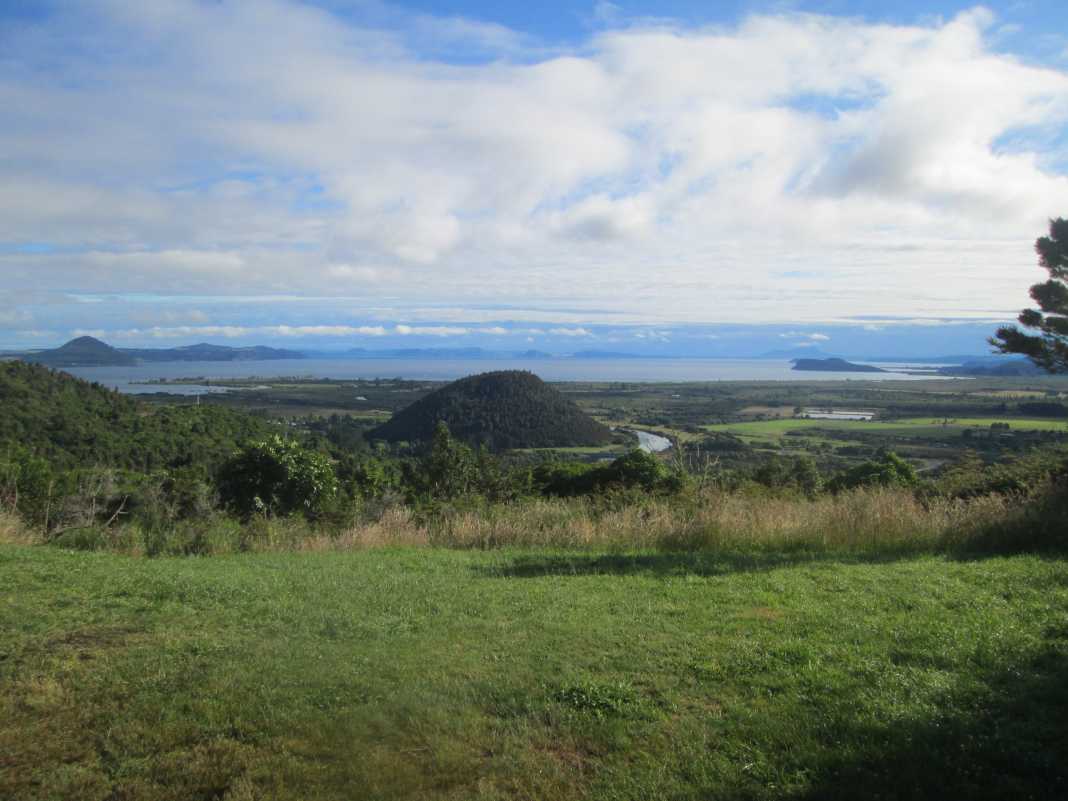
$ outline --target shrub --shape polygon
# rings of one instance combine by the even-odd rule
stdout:
[[[651,454],[639,449],[635,449],[605,465],[591,465],[573,462],[556,462],[539,465],[533,471],[534,484],[545,494],[561,497],[570,497],[604,492],[610,488],[675,491],[681,487],[682,479],[672,474],[662,462]]]
[[[818,493],[823,485],[823,479],[813,459],[807,455],[800,455],[789,460],[774,456],[755,470],[753,480],[772,489],[782,489],[786,488],[797,489],[811,497]]]
[[[867,461],[835,476],[827,486],[833,492],[863,487],[889,486],[912,487],[919,482],[914,468],[906,461],[891,451],[885,451],[879,461]]]
[[[0,503],[17,514],[30,525],[47,527],[54,512],[57,488],[57,478],[51,466],[47,461],[19,450],[8,453],[0,463]]]
[[[325,455],[305,449],[297,442],[274,436],[245,448],[225,463],[219,471],[218,490],[223,503],[245,518],[257,513],[268,515],[285,515],[297,513],[313,518],[320,514],[337,494],[337,481],[333,466]]]
[[[662,482],[668,478],[668,471],[664,464],[650,453],[639,449],[633,449],[626,454],[618,458],[604,468],[604,479],[601,483],[612,484],[617,484],[627,487],[639,487],[646,490],[656,489]]]

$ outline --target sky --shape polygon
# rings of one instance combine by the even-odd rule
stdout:
[[[1032,248],[1052,217],[1068,216],[1068,21],[1061,0],[975,4],[910,0],[542,2],[319,0],[0,0],[0,348],[48,347],[88,333],[120,346],[165,347],[203,341],[326,349],[479,346],[493,349],[747,355],[774,348],[815,347],[835,354],[983,352],[985,336],[1029,303],[1027,287],[1043,278]]]

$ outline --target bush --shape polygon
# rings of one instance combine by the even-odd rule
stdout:
[[[1040,448],[1000,463],[987,464],[973,452],[968,453],[960,461],[945,468],[934,484],[934,491],[951,497],[967,498],[990,494],[1007,494],[1025,496],[1033,496],[1045,492],[1049,485],[1068,473],[1068,453],[1062,448]]]
[[[626,487],[639,487],[646,490],[656,489],[662,482],[668,478],[668,471],[664,464],[650,453],[639,449],[633,449],[604,468],[604,479],[603,483],[620,485]]]
[[[313,519],[321,514],[337,494],[337,481],[333,465],[325,455],[306,449],[296,442],[275,436],[245,448],[224,464],[218,474],[218,488],[221,501],[245,519],[255,514],[272,515],[285,515],[299,513]]]
[[[834,492],[862,487],[890,486],[905,487],[914,487],[918,482],[918,477],[913,466],[892,451],[883,452],[882,458],[877,461],[867,461],[835,476],[828,484],[828,489]]]
[[[638,489],[648,491],[675,491],[681,487],[681,479],[673,475],[663,463],[653,455],[639,449],[635,449],[605,465],[591,465],[574,462],[554,462],[538,465],[533,472],[533,481],[543,494],[560,497],[570,497],[604,492],[611,488]]]
[[[818,493],[823,488],[823,479],[813,459],[807,455],[800,455],[789,460],[774,456],[759,467],[753,474],[754,481],[772,489],[796,489],[811,497]]]
[[[57,489],[57,478],[51,466],[46,460],[33,456],[22,450],[17,450],[8,453],[0,463],[0,504],[19,515],[27,524],[46,528],[54,511]]]

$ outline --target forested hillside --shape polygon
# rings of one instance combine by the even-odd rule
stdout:
[[[164,467],[194,465],[204,468],[231,454],[242,442],[270,431],[267,423],[253,416],[216,407],[150,407],[105,388],[38,365],[12,361],[0,363],[0,453],[21,449],[65,467],[100,465],[148,470]]]
[[[590,417],[556,390],[531,373],[524,371],[498,371],[471,376],[454,382],[428,395],[399,412],[389,421],[371,432],[370,437],[391,441],[428,441],[440,420],[445,422],[453,436],[472,444],[484,444],[492,450],[535,447],[562,447],[603,444],[611,440],[610,430]]]

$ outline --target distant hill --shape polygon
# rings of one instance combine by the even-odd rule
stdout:
[[[803,371],[866,373],[884,373],[889,371],[870,365],[855,364],[839,358],[815,359],[795,359],[792,370]]]
[[[121,349],[121,352],[142,361],[149,362],[200,361],[238,361],[300,359],[304,358],[304,354],[296,351],[260,346],[234,347],[201,343],[193,345],[166,349]]]
[[[538,350],[516,351],[504,351],[488,350],[478,347],[464,347],[460,348],[410,348],[376,349],[352,348],[344,351],[308,350],[303,355],[322,358],[415,360],[490,360],[513,359],[545,359],[554,358],[553,354]]]
[[[535,375],[525,371],[498,371],[471,376],[451,383],[417,401],[394,415],[392,419],[369,433],[369,438],[391,441],[426,441],[430,439],[439,421],[444,421],[454,436],[471,444],[484,444],[492,450],[533,447],[562,447],[607,444],[611,439],[611,431],[591,418],[570,401]]]
[[[64,466],[104,466],[152,470],[160,468],[188,467],[200,471],[209,470],[250,438],[263,435],[273,430],[267,423],[253,416],[214,406],[153,407],[106,388],[39,365],[17,361],[0,362],[0,409],[0,456],[24,450]]]
[[[932,364],[957,365],[972,361],[983,361],[989,357],[977,354],[954,354],[949,355],[923,356],[889,355],[863,355],[863,361],[870,362],[894,364]],[[1003,361],[1005,357],[997,357]]]
[[[132,365],[142,362],[210,361],[214,362],[289,359],[300,359],[305,357],[300,352],[260,346],[232,347],[202,343],[194,345],[160,349],[117,349],[93,337],[83,336],[70,341],[56,349],[11,354],[22,360],[59,368],[97,366]]]
[[[952,376],[993,377],[1006,377],[1047,375],[1046,371],[1033,364],[1029,359],[1007,359],[990,358],[979,360],[969,361],[961,365],[942,367],[937,372],[942,375]]]
[[[53,367],[97,366],[118,365],[132,365],[136,363],[135,358],[114,348],[99,340],[89,336],[83,336],[72,340],[55,349],[19,354],[23,360]]]

